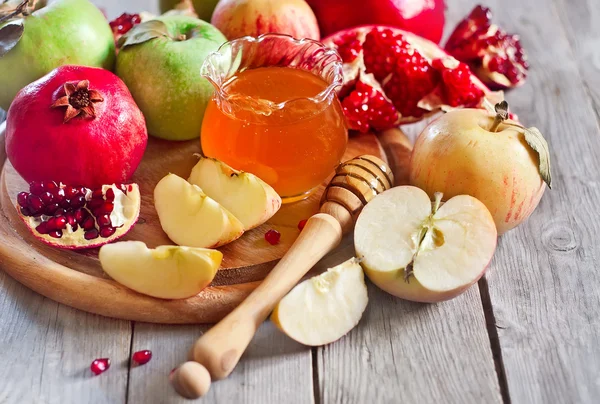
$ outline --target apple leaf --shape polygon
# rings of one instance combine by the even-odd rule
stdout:
[[[170,37],[166,24],[164,22],[157,20],[149,20],[133,27],[132,29],[120,38],[118,42],[118,47],[122,49],[128,46],[140,44],[153,39],[161,37]]]
[[[534,127],[529,128],[524,128],[524,134],[525,140],[528,144],[539,156],[539,171],[542,178],[549,188],[552,188],[550,155],[549,151],[549,147],[546,140],[538,129]]]
[[[10,23],[1,28],[0,29],[0,58],[7,54],[10,50],[14,48],[22,37],[24,31],[24,27],[21,23],[13,24],[15,23]]]

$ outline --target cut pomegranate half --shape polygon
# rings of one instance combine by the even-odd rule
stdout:
[[[445,47],[446,51],[459,60],[468,64],[476,75],[485,83],[492,88],[504,89],[520,86],[525,82],[529,66],[525,52],[517,35],[510,35],[496,25],[492,24],[491,10],[478,4],[466,18],[459,23],[450,37]]]
[[[52,181],[44,182],[33,181],[28,192],[22,192],[17,195],[17,210],[21,218],[35,237],[48,245],[68,249],[94,248],[116,240],[126,234],[136,222],[140,211],[140,193],[137,184],[105,185],[95,190],[56,183]]]
[[[369,130],[384,130],[406,123],[417,121],[436,111],[460,107],[482,107],[485,97],[493,103],[503,100],[503,95],[489,90],[470,70],[468,66],[459,62],[431,41],[400,29],[383,26],[362,26],[338,32],[322,41],[327,45],[339,51],[344,63],[344,83],[338,94],[351,129],[367,132]]]

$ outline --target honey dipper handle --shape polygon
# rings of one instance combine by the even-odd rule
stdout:
[[[325,213],[319,213],[310,218],[295,243],[264,280],[239,306],[196,341],[190,354],[190,358],[206,367],[214,381],[227,377],[234,368],[253,337],[257,329],[277,304],[318,261],[340,243],[342,235],[341,226],[335,218]]]

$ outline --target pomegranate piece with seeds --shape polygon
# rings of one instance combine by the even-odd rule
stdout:
[[[344,84],[338,94],[342,103],[350,128],[364,132],[371,130],[381,131],[406,123],[417,121],[436,111],[460,107],[481,107],[486,98],[492,103],[502,99],[502,94],[490,91],[470,70],[466,64],[462,64],[431,41],[400,29],[383,26],[363,26],[339,32],[323,40],[325,44],[337,50],[344,61]]]
[[[474,73],[485,83],[492,88],[499,89],[513,88],[522,85],[525,81],[529,66],[525,52],[521,45],[519,36],[508,34],[496,25],[492,24],[492,15],[489,9],[478,4],[465,19],[459,23],[450,37],[445,47],[446,51],[459,60],[469,65]]]
[[[140,208],[140,194],[137,184],[131,184],[126,187],[114,185],[105,185],[95,190],[84,187],[75,187],[51,181],[42,182],[34,181],[30,183],[29,192],[20,192],[17,196],[17,208],[19,215],[34,236],[43,242],[52,246],[69,249],[93,248],[114,241],[127,233],[137,221]]]
[[[133,28],[133,26],[140,24],[142,21],[142,16],[139,14],[134,14],[124,13],[115,19],[109,22],[109,24],[112,30],[115,41],[117,44],[119,39]]]

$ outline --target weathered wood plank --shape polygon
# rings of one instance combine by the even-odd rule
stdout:
[[[573,52],[572,43],[587,44],[588,27],[599,25],[597,3],[590,0],[587,10],[583,1],[567,5],[573,14],[567,17],[573,25],[580,25],[571,42],[567,40],[561,21],[568,12],[556,9],[544,1],[492,0],[487,3],[494,11],[496,21],[508,31],[520,33],[531,62],[530,76],[526,85],[508,95],[509,102],[525,124],[538,126],[546,136],[552,149],[555,189],[547,192],[537,210],[526,224],[502,237],[496,257],[495,270],[490,271],[487,277],[510,399],[514,403],[594,403],[600,395],[600,345],[600,274],[597,270],[600,244],[600,223],[597,219],[597,202],[600,197],[600,133],[588,93],[580,76],[576,60],[587,81],[592,79],[581,64],[587,59],[582,53],[578,58]],[[449,10],[465,10],[477,2],[473,1],[460,1]]]
[[[2,355],[2,365],[0,369],[0,402],[8,404],[27,403],[61,404],[66,403],[125,403],[131,330],[129,322],[109,319],[75,310],[47,299],[27,289],[0,270],[0,351]],[[89,368],[91,362],[97,357],[110,357],[113,366],[105,373],[94,377]]]
[[[259,403],[264,404],[295,403],[302,404],[311,403],[313,399],[311,362],[311,351],[278,332],[272,324],[268,322],[263,324],[233,373],[227,379],[213,383],[207,396],[202,399],[202,403]],[[187,354],[193,343],[209,326],[170,326],[140,323],[136,323],[134,329],[133,352],[143,349],[153,350],[154,357],[148,365],[132,368],[130,373],[129,392],[129,403],[185,403],[190,402],[178,396],[169,384],[168,377],[171,370],[186,360]]]

